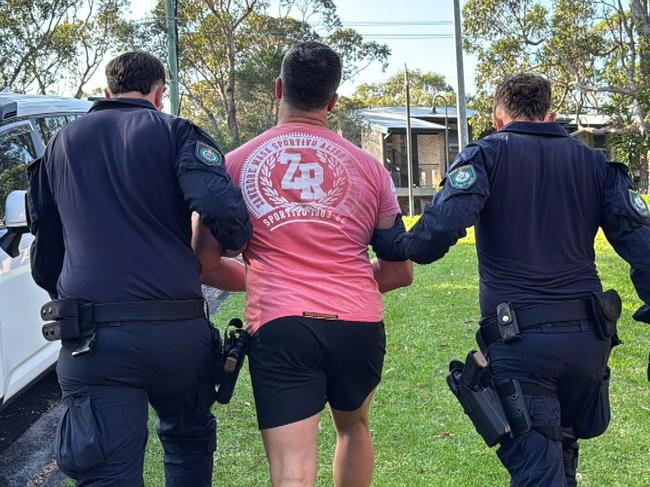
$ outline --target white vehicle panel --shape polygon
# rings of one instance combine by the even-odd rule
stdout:
[[[50,366],[55,363],[60,346],[60,342],[47,342],[42,336],[41,331],[42,321],[40,317],[40,307],[49,300],[49,296],[33,282],[30,271],[29,258],[30,245],[33,239],[32,235],[23,235],[20,247],[20,255],[13,259],[0,251],[0,327],[2,368],[6,374],[4,378],[4,402],[43,373]]]
[[[11,258],[0,248],[0,407],[43,374],[57,362],[61,342],[48,342],[42,337],[41,328],[43,323],[40,317],[41,306],[50,299],[47,293],[38,287],[31,277],[30,258],[30,246],[34,237],[27,233],[20,239],[19,254],[16,258]],[[47,139],[72,120],[84,114],[92,104],[86,101],[45,96],[16,94],[6,91],[0,92],[0,144],[4,140],[4,146],[0,158],[4,159],[0,165],[0,189],[2,209],[11,210],[0,213],[0,224],[17,229],[24,227],[25,212],[23,191],[27,183],[16,169],[19,163],[27,164],[43,154]],[[0,225],[0,237],[7,232]]]

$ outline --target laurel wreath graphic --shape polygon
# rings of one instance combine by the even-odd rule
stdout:
[[[323,197],[313,202],[307,203],[292,202],[288,200],[277,191],[273,186],[271,177],[273,169],[277,166],[280,158],[280,154],[275,154],[269,158],[268,163],[263,166],[260,171],[260,186],[265,197],[276,207],[288,209],[326,209],[332,206],[344,193],[346,186],[347,176],[341,164],[332,156],[324,151],[316,151],[317,157],[320,163],[327,165],[332,171],[334,177],[332,187]]]
[[[268,199],[272,203],[276,206],[283,207],[293,206],[294,205],[276,191],[274,188],[271,179],[271,175],[279,160],[280,156],[279,154],[274,154],[270,159],[268,163],[261,168],[260,175],[260,185],[264,194]]]

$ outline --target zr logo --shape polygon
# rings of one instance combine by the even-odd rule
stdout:
[[[320,186],[324,180],[323,168],[317,162],[301,163],[301,154],[295,153],[283,153],[280,157],[280,163],[284,165],[289,164],[289,167],[282,180],[281,187],[287,190],[292,189],[301,191],[300,198],[304,201],[312,201],[320,199],[326,195]]]

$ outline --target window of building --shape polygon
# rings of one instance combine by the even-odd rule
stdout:
[[[449,146],[449,165],[451,166],[459,154],[459,147],[457,143],[450,143]]]
[[[0,133],[0,227],[4,227],[5,207],[6,196],[12,191],[28,189],[26,165],[36,158],[36,154],[31,135],[31,126],[23,125]]]
[[[384,165],[390,173],[394,183],[397,188],[408,188],[408,160],[405,134],[394,133],[389,135],[385,140],[384,149]],[[413,137],[412,151],[413,155],[413,180],[414,186],[419,187],[420,173],[417,160],[417,137]]]

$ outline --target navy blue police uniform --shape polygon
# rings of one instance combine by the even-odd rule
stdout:
[[[76,342],[64,341],[56,369],[63,393],[61,416],[56,436],[55,452],[58,466],[81,486],[142,486],[143,461],[147,437],[148,402],[159,416],[157,431],[164,449],[166,486],[210,486],[216,439],[216,421],[210,410],[215,398],[213,368],[218,336],[204,314],[200,280],[200,265],[191,248],[191,213],[196,211],[224,250],[237,250],[246,245],[252,230],[240,191],[232,185],[216,142],[191,122],[156,111],[149,102],[135,98],[96,101],[88,114],[63,128],[49,144],[43,158],[30,167],[30,188],[28,199],[31,228],[36,237],[31,253],[33,278],[54,298],[81,303],[78,309],[90,309],[95,329],[90,352],[73,357]],[[155,305],[142,318],[142,303]],[[164,310],[171,309],[178,319],[168,319]]]
[[[639,321],[650,322],[650,212],[636,191],[624,165],[608,162],[603,154],[570,137],[559,124],[514,121],[492,135],[467,146],[450,168],[441,189],[427,206],[420,220],[408,234],[399,223],[390,230],[376,231],[372,244],[379,257],[388,260],[411,259],[418,263],[430,263],[444,256],[470,226],[476,225],[476,244],[479,263],[481,322],[480,338],[490,359],[490,371],[494,380],[516,380],[521,383],[532,429],[502,442],[497,455],[511,474],[512,486],[574,486],[578,449],[576,438],[591,438],[604,433],[610,420],[608,356],[618,337],[599,334],[594,314],[582,305],[603,290],[595,266],[594,238],[600,226],[617,252],[631,265],[631,278],[644,305],[634,316]],[[485,333],[496,324],[496,308],[502,303],[509,303],[520,316],[538,315],[535,323],[521,332],[521,339],[505,343],[501,337]],[[581,309],[566,314],[566,302]]]

